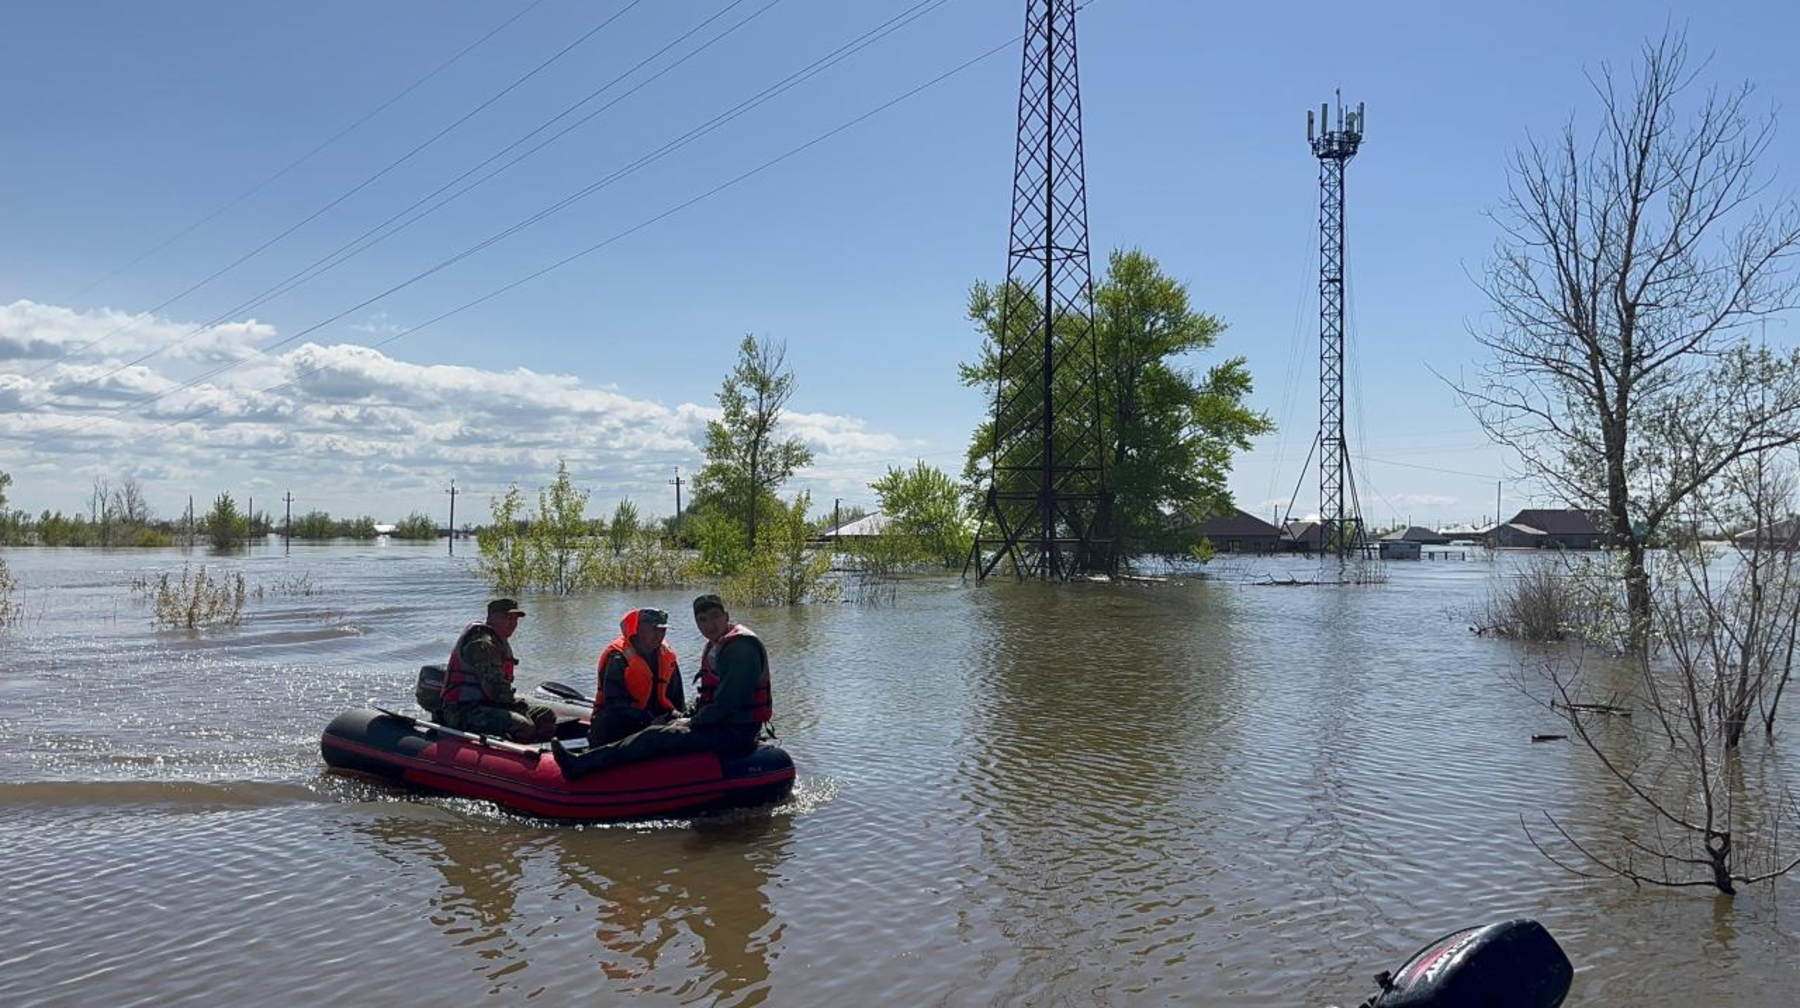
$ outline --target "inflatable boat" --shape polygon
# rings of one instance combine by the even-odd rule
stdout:
[[[791,792],[796,771],[789,755],[776,745],[764,744],[745,756],[728,760],[709,753],[660,758],[612,768],[572,781],[565,778],[546,745],[526,745],[468,733],[395,711],[373,707],[348,710],[333,719],[320,738],[321,755],[332,769],[488,801],[524,815],[562,820],[615,821],[688,814],[779,802]],[[584,738],[587,724],[574,715],[587,713],[576,706],[548,704],[568,718],[559,728],[559,735]]]

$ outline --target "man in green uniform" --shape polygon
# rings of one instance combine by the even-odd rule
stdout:
[[[464,731],[507,738],[517,742],[536,743],[552,738],[556,725],[556,715],[547,707],[527,704],[516,696],[513,679],[517,661],[508,642],[525,613],[512,598],[490,600],[485,621],[470,624],[457,639],[449,659],[443,693],[443,725]]]
[[[759,638],[746,627],[732,621],[718,595],[702,595],[694,601],[695,624],[708,642],[701,660],[699,697],[692,716],[644,729],[620,741],[576,753],[568,751],[559,740],[552,742],[552,751],[566,778],[573,779],[610,767],[658,757],[710,751],[728,759],[746,755],[755,749],[760,731],[772,718],[769,664],[765,648]]]

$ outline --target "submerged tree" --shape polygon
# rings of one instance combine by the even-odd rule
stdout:
[[[205,519],[206,532],[212,545],[219,549],[228,548],[242,541],[248,535],[248,522],[238,510],[230,493],[221,493]]]
[[[1589,868],[1637,882],[1671,886],[1710,886],[1730,895],[1738,886],[1775,878],[1800,867],[1800,857],[1782,853],[1777,841],[1800,826],[1800,814],[1788,799],[1773,743],[1778,711],[1800,639],[1800,564],[1792,525],[1795,475],[1759,456],[1730,466],[1718,481],[1692,494],[1685,516],[1690,532],[1667,560],[1652,610],[1655,647],[1630,652],[1631,689],[1627,708],[1609,696],[1597,704],[1580,672],[1553,663],[1546,670],[1553,708],[1566,719],[1572,733],[1624,787],[1646,821],[1623,830],[1609,843],[1579,842],[1562,823],[1545,818]],[[1747,519],[1751,530],[1724,549],[1702,541],[1698,529],[1729,524],[1736,518]],[[1761,723],[1764,749],[1751,754],[1748,730]],[[1564,856],[1550,855],[1558,863],[1579,871]]]
[[[607,535],[612,549],[615,556],[622,554],[640,534],[641,520],[637,506],[627,497],[620,500],[607,527]]]
[[[695,479],[695,510],[720,512],[742,525],[746,547],[756,549],[760,519],[770,513],[770,501],[781,507],[775,495],[794,472],[812,463],[813,453],[797,438],[781,438],[779,431],[782,416],[794,390],[794,375],[785,362],[785,344],[746,334],[740,345],[737,365],[724,382],[718,396],[722,417],[707,424],[704,451],[707,462]]]
[[[527,538],[521,529],[524,506],[523,491],[516,485],[510,485],[504,494],[490,501],[490,522],[478,532],[476,537],[479,556],[477,570],[481,577],[498,590],[510,594],[517,593],[530,582],[532,573],[531,557]]]
[[[587,586],[595,580],[601,561],[600,542],[592,533],[585,515],[589,492],[575,488],[565,462],[559,460],[556,476],[551,485],[540,492],[538,513],[529,526],[529,535],[533,580],[555,593],[566,594]]]
[[[1268,418],[1244,405],[1253,385],[1244,357],[1227,359],[1200,373],[1189,367],[1193,356],[1212,349],[1226,324],[1192,309],[1185,286],[1162,272],[1156,261],[1139,250],[1115,250],[1095,291],[1095,333],[1105,467],[1114,498],[1112,531],[1123,557],[1155,552],[1185,552],[1198,538],[1198,522],[1233,506],[1226,483],[1234,453],[1248,449],[1253,438],[1274,429]],[[977,362],[961,366],[963,383],[992,391],[1000,376],[998,348],[1004,340],[1030,339],[1041,330],[1042,310],[1032,292],[1003,290],[978,282],[971,291],[968,315],[986,337]],[[973,492],[986,489],[994,429],[991,416],[972,435],[964,477]],[[1063,418],[1054,436],[1060,451],[1084,435],[1082,418]],[[1083,368],[1058,370],[1058,380],[1068,385],[1061,400],[1080,403]],[[1001,408],[1031,412],[1041,408],[1042,392],[1029,389]],[[1010,320],[1009,333],[999,332],[1003,314]],[[1008,312],[1000,299],[1009,294],[1015,300]]]
[[[1749,84],[1730,91],[1700,90],[1679,33],[1646,45],[1631,82],[1620,81],[1605,65],[1591,80],[1601,108],[1598,130],[1585,138],[1571,121],[1553,142],[1530,142],[1512,158],[1510,188],[1495,216],[1503,235],[1481,285],[1493,308],[1492,324],[1475,335],[1492,356],[1479,381],[1458,388],[1491,438],[1515,452],[1525,470],[1573,505],[1605,516],[1607,531],[1626,553],[1625,578],[1629,610],[1640,629],[1649,625],[1653,601],[1645,551],[1684,502],[1734,461],[1800,440],[1800,352],[1774,353],[1750,343],[1751,323],[1796,304],[1792,258],[1800,246],[1800,214],[1790,199],[1759,208],[1767,184],[1755,169],[1774,138],[1774,120],[1751,114]]]
[[[884,526],[875,547],[890,563],[917,560],[947,567],[959,567],[969,555],[974,532],[966,491],[947,474],[919,460],[912,469],[890,468],[887,474],[870,485],[880,500]]]

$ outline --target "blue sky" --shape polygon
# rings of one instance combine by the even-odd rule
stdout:
[[[295,336],[614,171],[904,10],[911,0],[730,0],[509,3],[61,3],[5,7],[0,170],[0,468],[15,474],[15,506],[76,508],[93,476],[137,475],[164,513],[222,489],[270,500],[291,487],[304,506],[395,516],[440,508],[449,478],[483,496],[514,479],[536,487],[562,455],[602,508],[626,494],[654,513],[672,509],[666,478],[699,466],[697,434],[743,332],[785,339],[799,380],[796,430],[819,450],[819,465],[795,486],[868,504],[867,479],[916,456],[953,469],[984,402],[954,379],[977,342],[962,313],[968,284],[1003,271],[1019,64],[1012,46],[855,127],[549,275],[374,350],[358,350],[650,219],[1014,37],[1022,25],[1021,2],[944,0],[892,34],[727,125],[460,263],[260,356],[251,349]],[[1195,304],[1230,323],[1218,355],[1246,355],[1256,379],[1255,401],[1283,427],[1239,461],[1232,485],[1241,506],[1265,514],[1301,481],[1297,512],[1312,507],[1317,475],[1299,471],[1316,422],[1316,164],[1305,147],[1304,114],[1338,89],[1369,107],[1366,145],[1350,167],[1351,438],[1368,517],[1457,522],[1489,515],[1505,463],[1430,369],[1453,375],[1481,361],[1468,332],[1485,308],[1473,281],[1493,246],[1506,157],[1526,136],[1593,120],[1585,68],[1630,63],[1642,38],[1684,24],[1708,82],[1757,84],[1759,107],[1792,108],[1800,77],[1786,48],[1800,18],[1777,4],[1264,5],[1095,0],[1079,20],[1090,214],[1097,265],[1112,246],[1138,245],[1189,284]],[[566,136],[334,270],[245,312],[238,307],[453,178],[723,9],[716,21],[601,96],[603,102],[739,23],[710,46]],[[184,296],[175,296],[346,193],[614,14],[617,20],[411,158],[257,255]],[[129,268],[118,269],[257,185],[522,10],[517,19],[371,119],[240,203]],[[1800,126],[1787,126],[1764,163],[1785,192],[1800,154]],[[172,388],[224,363],[233,370],[188,391]],[[1529,487],[1507,485],[1506,511],[1526,503]]]

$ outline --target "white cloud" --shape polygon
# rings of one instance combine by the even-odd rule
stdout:
[[[191,493],[201,497],[229,488],[292,489],[303,507],[391,516],[442,507],[440,490],[453,478],[478,499],[516,481],[530,490],[548,481],[560,458],[593,494],[596,510],[628,495],[652,513],[672,511],[672,491],[665,484],[678,464],[690,479],[700,461],[705,422],[718,415],[710,404],[665,404],[587,382],[577,375],[415,363],[364,346],[307,342],[270,356],[256,356],[255,347],[278,337],[274,327],[251,321],[218,326],[195,336],[198,325],[101,309],[86,312],[22,300],[0,308],[0,437],[17,482],[11,494],[20,506],[72,506],[94,475],[137,475],[168,514]],[[865,496],[867,481],[919,454],[920,446],[850,416],[794,411],[786,418],[786,431],[813,448],[817,472],[800,474],[790,489]],[[188,339],[175,353],[151,356],[158,345]],[[211,376],[220,361],[242,361],[242,366]]]

